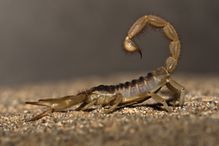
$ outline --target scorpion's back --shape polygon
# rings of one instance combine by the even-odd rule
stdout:
[[[111,86],[105,85],[101,85],[93,88],[94,91],[107,92],[114,94],[112,93],[118,93],[122,94],[123,97],[130,98],[137,95],[142,94],[140,93],[155,92],[153,91],[158,89],[157,88],[163,81],[167,79],[169,75],[165,68],[161,67],[152,72],[149,73],[145,76],[144,77],[142,76],[129,82],[122,83],[115,85],[109,85]]]

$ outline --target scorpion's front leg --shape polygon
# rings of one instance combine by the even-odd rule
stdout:
[[[116,94],[111,96],[105,96],[104,94],[100,94],[99,92],[95,92],[92,94],[98,95],[98,94],[101,96],[98,98],[89,100],[88,98],[88,100],[83,102],[76,110],[78,111],[79,110],[85,111],[87,110],[94,105],[98,105],[103,106],[110,105],[111,107],[103,112],[108,113],[110,113],[114,111],[122,101],[123,96],[119,93]]]
[[[26,121],[34,121],[39,119],[43,117],[48,115],[49,114],[56,111],[62,111],[74,105],[78,104],[82,102],[86,99],[86,95],[82,94],[81,95],[71,96],[66,96],[61,98],[53,99],[40,99],[36,102],[24,102],[27,104],[43,106],[48,107],[49,108],[45,111],[35,116],[29,120]]]
[[[110,100],[112,101],[109,102],[111,106],[109,109],[105,110],[105,113],[111,113],[112,112],[117,108],[120,103],[122,103],[123,96],[119,93],[117,93],[117,94],[109,98],[112,98]]]
[[[91,107],[96,104],[97,100],[96,98],[95,100],[89,101],[91,102],[86,102],[86,101],[82,103],[79,107],[74,110],[79,111],[81,111],[79,110],[83,111],[87,110]]]

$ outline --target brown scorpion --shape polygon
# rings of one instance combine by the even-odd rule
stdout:
[[[100,85],[81,92],[75,95],[71,95],[59,98],[53,99],[40,99],[36,102],[26,102],[26,104],[38,105],[48,107],[47,110],[29,120],[30,121],[37,120],[53,112],[62,111],[75,105],[81,104],[75,110],[85,110],[89,109],[92,105],[106,106],[110,106],[110,108],[105,110],[105,113],[110,113],[116,110],[118,107],[140,103],[150,98],[163,105],[163,108],[168,111],[171,111],[168,105],[166,99],[157,94],[160,89],[165,86],[173,93],[173,97],[174,101],[179,101],[179,105],[182,106],[184,103],[185,88],[169,76],[175,69],[177,65],[180,54],[180,49],[181,47],[178,35],[173,26],[167,21],[157,16],[151,15],[145,15],[137,20],[130,28],[126,37],[123,44],[124,46],[124,50],[131,53],[138,52],[142,56],[141,50],[135,43],[133,39],[138,34],[143,30],[146,25],[154,27],[163,29],[164,34],[170,41],[169,47],[170,51],[170,56],[167,58],[164,66],[160,67],[144,76],[129,82],[121,83],[117,85]]]

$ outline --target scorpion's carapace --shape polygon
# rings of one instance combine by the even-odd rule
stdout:
[[[45,106],[49,109],[27,121],[33,121],[41,118],[47,115],[52,112],[64,110],[72,106],[80,104],[76,110],[86,110],[92,106],[97,105],[104,106],[108,105],[111,107],[104,112],[108,113],[112,112],[120,106],[131,105],[142,102],[150,98],[152,98],[159,103],[163,105],[165,110],[170,111],[170,108],[167,103],[165,99],[156,93],[164,86],[165,86],[173,93],[174,97],[174,102],[179,100],[179,104],[181,107],[184,103],[184,95],[185,91],[184,87],[171,78],[170,75],[175,69],[177,65],[180,54],[180,49],[181,45],[177,34],[174,28],[170,23],[163,19],[157,16],[151,15],[145,15],[137,20],[131,27],[125,39],[124,43],[124,47],[125,51],[132,53],[137,52],[142,56],[141,50],[133,41],[134,37],[142,31],[146,25],[150,25],[150,26],[163,29],[165,35],[170,41],[169,50],[170,48],[170,57],[167,58],[165,65],[149,73],[145,77],[141,77],[138,79],[130,81],[132,82],[121,83],[117,85],[101,85],[79,93],[78,94],[55,99],[41,99],[36,102],[25,102],[28,104]]]

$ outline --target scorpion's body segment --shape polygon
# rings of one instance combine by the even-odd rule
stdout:
[[[166,102],[166,100],[156,93],[164,86],[165,86],[173,93],[175,101],[179,99],[179,104],[182,106],[184,102],[184,95],[185,91],[184,87],[171,78],[170,75],[175,69],[177,65],[180,54],[180,42],[177,34],[174,28],[170,23],[163,19],[159,17],[152,15],[145,15],[137,20],[132,26],[129,31],[124,41],[124,50],[131,53],[138,52],[142,57],[141,49],[137,46],[133,40],[135,36],[141,32],[147,24],[148,25],[158,28],[162,28],[166,36],[170,41],[169,50],[170,48],[170,55],[167,59],[164,66],[157,69],[147,74],[147,76],[134,80],[130,82],[123,83],[116,85],[107,86],[105,85],[101,85],[79,93],[78,94],[55,99],[41,99],[36,102],[25,102],[28,104],[39,105],[48,107],[49,109],[42,113],[36,116],[29,120],[30,121],[36,120],[41,118],[49,113],[56,111],[61,111],[75,105],[80,104],[80,106],[75,110],[85,110],[94,105],[104,106],[108,105],[112,106],[105,111],[108,113],[113,112],[116,108],[122,105],[130,105],[145,101],[150,98],[152,98],[159,103],[163,104],[165,110],[169,111],[170,109]]]
[[[168,78],[169,75],[164,68],[160,68],[151,73],[148,73],[147,76],[143,77],[139,77],[138,79],[133,80],[129,82],[121,83],[117,85],[113,85],[109,86],[105,85],[101,85],[93,88],[93,93],[97,93],[98,94],[94,94],[92,101],[95,97],[100,100],[101,94],[104,99],[103,95],[104,96],[109,97],[117,94],[121,94],[122,98],[123,96],[121,103],[119,104],[126,104],[130,102],[136,101],[136,96],[142,94],[149,93],[153,93],[160,89],[160,87],[164,81]],[[106,103],[101,102],[101,103],[106,104]]]

